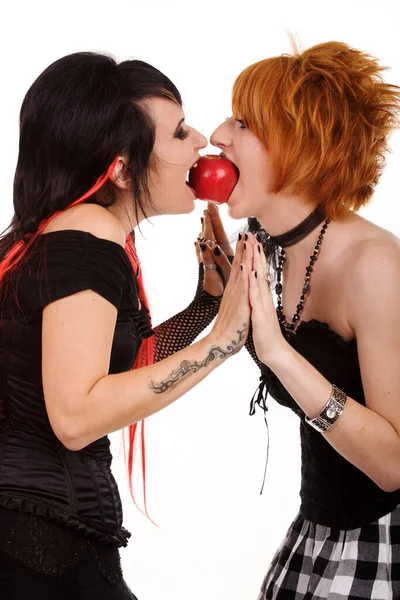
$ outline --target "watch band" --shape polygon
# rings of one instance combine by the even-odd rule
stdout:
[[[343,411],[347,398],[346,394],[334,385],[333,384],[331,395],[327,403],[318,416],[313,419],[309,419],[306,415],[305,421],[320,433],[326,432],[337,420]]]

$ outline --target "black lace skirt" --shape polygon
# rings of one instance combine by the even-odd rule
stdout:
[[[5,600],[27,600],[31,598],[38,598],[42,600],[138,600],[129,589],[123,579],[119,580],[116,584],[111,584],[100,572],[94,560],[89,558],[80,562],[60,577],[49,577],[36,571],[17,559],[0,550],[0,583],[1,597]]]
[[[17,600],[31,598],[39,598],[43,600],[102,600],[135,600],[135,596],[130,591],[123,580],[118,548],[87,536],[82,533],[40,517],[8,510],[0,506],[0,600]]]

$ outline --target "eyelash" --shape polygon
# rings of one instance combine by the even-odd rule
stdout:
[[[238,119],[236,119],[232,116],[233,117],[227,117],[226,116],[225,121],[228,121],[232,119],[236,122],[235,123],[239,125],[240,127],[240,129],[246,129],[247,127],[242,120]]]
[[[184,130],[182,127],[176,132],[174,137],[180,139],[180,140],[184,140],[188,137],[189,133],[189,131],[188,130]]]

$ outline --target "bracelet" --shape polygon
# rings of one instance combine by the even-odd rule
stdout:
[[[326,432],[336,421],[342,413],[347,399],[347,395],[334,385],[333,384],[331,395],[327,403],[318,416],[314,419],[310,419],[305,415],[305,421],[320,433]]]

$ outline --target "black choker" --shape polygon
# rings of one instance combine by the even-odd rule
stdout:
[[[326,219],[322,206],[318,205],[315,209],[309,216],[296,226],[283,234],[276,236],[270,236],[270,240],[276,245],[282,248],[285,248],[296,244],[305,238],[319,225]]]

